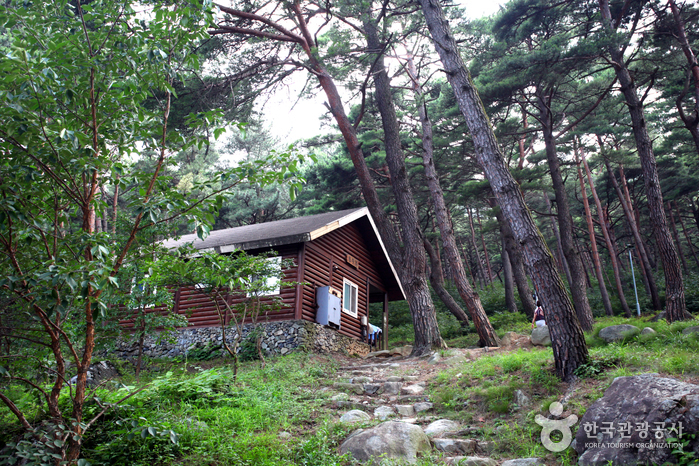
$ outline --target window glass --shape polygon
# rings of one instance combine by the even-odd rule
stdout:
[[[344,278],[343,295],[343,311],[348,314],[357,317],[357,311],[358,289],[357,285],[345,279]]]

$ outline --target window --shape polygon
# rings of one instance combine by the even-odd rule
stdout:
[[[258,292],[248,293],[248,297],[254,294],[261,296],[265,296],[276,295],[280,293],[280,280],[279,275],[281,272],[281,266],[282,258],[279,256],[275,257],[271,257],[266,259],[267,264],[269,267],[272,276],[267,277],[264,285],[264,289]],[[259,277],[253,276],[253,281],[256,281]]]
[[[147,309],[154,308],[157,294],[157,286],[152,287],[141,282],[142,283],[137,282],[136,277],[132,278],[132,283],[130,291],[131,297],[131,303],[130,307],[135,308],[142,308]],[[149,274],[145,274],[144,280],[149,278]]]
[[[344,312],[354,317],[357,317],[358,286],[351,282],[346,279],[343,279],[343,305],[342,307]]]

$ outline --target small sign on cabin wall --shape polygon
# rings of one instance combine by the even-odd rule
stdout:
[[[358,259],[354,257],[347,253],[345,258],[347,263],[354,267],[354,268],[359,269],[359,263]]]

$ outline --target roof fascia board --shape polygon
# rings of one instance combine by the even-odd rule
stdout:
[[[384,244],[377,228],[374,222],[373,218],[366,207],[366,215],[372,227],[381,247],[390,267],[396,281],[399,287],[404,300],[408,299],[407,298],[400,279],[398,275],[390,257]]]

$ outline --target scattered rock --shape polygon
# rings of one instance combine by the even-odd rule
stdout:
[[[350,379],[349,381],[350,383],[359,384],[371,383],[372,382],[372,378],[364,376],[358,376],[360,377],[355,377]]]
[[[440,362],[442,358],[440,354],[437,352],[435,352],[428,360],[428,364],[435,364]]]
[[[386,379],[387,382],[403,382],[403,377],[397,376],[391,376]]]
[[[500,466],[545,466],[545,463],[539,458],[521,458],[519,459],[515,459],[504,461]]]
[[[364,392],[363,385],[358,384],[345,383],[337,382],[333,384],[333,388],[347,392],[354,393],[361,396]]]
[[[699,333],[699,326],[693,326],[685,328],[681,333],[686,335],[692,333]]]
[[[488,455],[492,454],[495,450],[496,444],[495,446],[495,442],[489,441],[479,441],[477,447],[477,452],[480,454]]]
[[[384,382],[383,389],[384,393],[390,395],[397,395],[401,393],[401,389],[404,383],[400,382],[396,382],[390,381],[385,383]]]
[[[435,449],[447,453],[455,455],[470,455],[475,453],[477,445],[477,441],[473,440],[436,438],[437,439],[432,439]]]
[[[404,376],[403,378],[405,382],[409,382],[418,380],[419,377],[417,376]]]
[[[699,428],[699,386],[668,378],[655,377],[649,374],[639,376],[619,377],[614,380],[601,399],[588,408],[580,423],[575,442],[575,449],[580,455],[578,464],[582,466],[605,465],[609,462],[620,465],[634,464],[663,464],[676,461],[670,449],[657,445],[653,448],[642,448],[649,442],[661,444],[677,434],[668,430],[673,426],[682,425],[684,432],[697,432]],[[685,451],[699,451],[699,439],[692,439]],[[620,427],[621,423],[630,423],[631,430],[626,437]],[[636,427],[640,425],[650,426],[647,430]],[[602,430],[603,426],[612,426],[613,429]],[[662,431],[656,432],[659,426],[665,426]],[[594,432],[595,425],[599,428]]]
[[[395,356],[399,356],[406,357],[410,355],[412,351],[413,347],[412,345],[404,345],[406,346],[397,347],[392,350],[393,355]]]
[[[413,406],[411,405],[396,405],[395,407],[398,413],[399,414],[404,417],[410,417],[415,415],[415,411]]]
[[[411,463],[416,463],[418,453],[427,452],[431,450],[429,439],[418,426],[402,422],[387,421],[371,429],[361,429],[355,432],[343,442],[340,448],[340,454],[350,453],[355,459],[363,463],[369,462],[377,457],[402,460]]]
[[[418,413],[428,411],[433,409],[434,405],[433,403],[429,402],[419,402],[421,403],[417,403],[413,406],[415,413]]]
[[[542,327],[535,327],[532,331],[531,339],[531,343],[536,346],[551,346],[551,341],[548,326],[544,326]]]
[[[339,393],[331,397],[331,400],[334,401],[349,401],[349,395],[346,393]]]
[[[619,341],[621,341],[628,337],[632,337],[641,333],[639,328],[629,324],[621,324],[607,327],[601,329],[599,333],[599,337],[608,343]]]
[[[445,462],[449,465],[460,466],[497,466],[498,463],[494,459],[472,456],[456,456],[449,458],[445,458]]]
[[[382,384],[370,384],[366,383],[364,384],[363,385],[364,393],[368,395],[375,395],[383,393],[384,388]]]
[[[442,419],[433,422],[427,426],[424,430],[425,434],[431,437],[437,436],[442,434],[446,432],[454,432],[459,431],[460,427],[458,423],[450,420]]]
[[[374,417],[379,420],[384,421],[388,418],[397,415],[393,407],[387,406],[380,406],[374,410]]]
[[[365,422],[371,420],[371,416],[363,411],[359,410],[353,410],[344,414],[340,419],[340,423],[348,423],[350,424],[358,422]]]
[[[105,381],[118,377],[120,374],[116,366],[108,361],[100,361],[90,365],[87,372],[87,383],[89,387],[94,387]],[[77,383],[77,375],[70,379],[70,384],[74,384]]]
[[[514,402],[520,407],[527,407],[531,405],[531,401],[529,397],[521,390],[515,390],[514,393]]]
[[[288,440],[292,438],[292,434],[288,432],[284,431],[283,431],[278,434],[278,438],[282,440]]]
[[[401,394],[414,396],[415,395],[421,395],[424,391],[424,387],[417,384],[415,384],[411,385],[405,386],[401,388]]]
[[[652,334],[656,334],[657,332],[653,329],[649,327],[646,327],[642,329],[640,334],[643,335]]]

